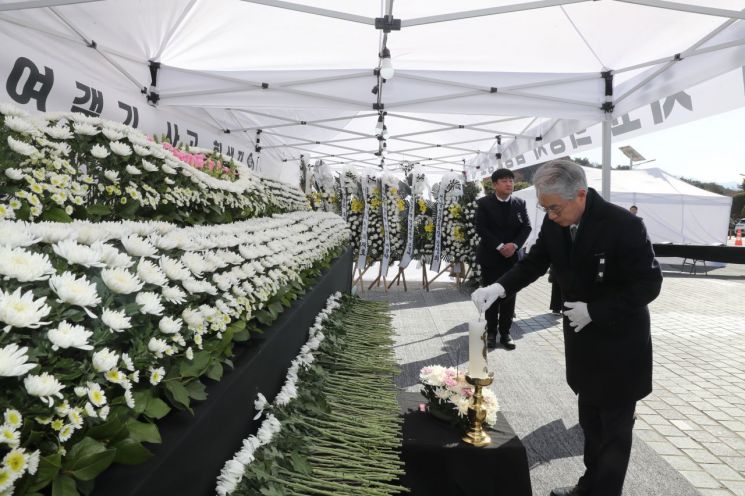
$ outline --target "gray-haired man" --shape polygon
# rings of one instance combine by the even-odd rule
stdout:
[[[475,291],[471,298],[480,309],[487,308],[497,299],[516,292],[533,282],[552,266],[553,279],[559,283],[565,304],[563,324],[567,383],[578,396],[579,418],[585,437],[584,460],[586,471],[574,487],[553,489],[551,496],[620,496],[630,455],[636,402],[652,391],[652,348],[648,304],[659,295],[662,279],[661,272],[642,221],[626,210],[603,200],[596,191],[588,187],[583,169],[572,161],[560,160],[543,165],[533,178],[540,205],[546,213],[537,241],[525,258],[493,284]]]

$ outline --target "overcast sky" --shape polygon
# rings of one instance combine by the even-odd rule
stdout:
[[[732,186],[741,184],[745,173],[745,107],[733,111],[670,128],[665,130],[631,139],[613,143],[612,165],[628,164],[629,160],[617,148],[629,144],[647,159],[657,159],[647,165],[661,168],[674,176],[691,178],[706,182],[715,182]],[[575,156],[585,157],[598,164],[602,160],[600,148],[591,151],[581,152]]]

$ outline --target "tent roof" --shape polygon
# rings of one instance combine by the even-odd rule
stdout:
[[[149,61],[160,62],[156,88],[162,108],[197,109],[205,120],[255,142],[257,129],[261,129],[264,162],[320,157],[332,165],[351,163],[377,167],[381,142],[375,137],[378,98],[386,111],[388,165],[413,160],[433,168],[458,170],[479,151],[496,150],[495,137],[502,136],[506,158],[535,145],[535,137],[563,136],[608,117],[614,117],[745,64],[745,0],[598,0],[465,0],[455,3],[443,0],[352,2],[340,0],[308,0],[291,3],[279,0],[127,0],[0,0],[0,20],[6,33],[42,47],[53,41],[70,48],[59,55],[75,67],[104,64],[110,68],[110,84],[135,93],[151,85]],[[373,72],[383,45],[390,49],[396,75],[383,84]],[[386,11],[401,22],[402,29],[383,34],[374,24]],[[606,101],[604,71],[612,71],[615,109],[609,114],[600,109]],[[378,84],[378,96],[370,91]]]

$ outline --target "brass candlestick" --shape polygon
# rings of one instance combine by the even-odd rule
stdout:
[[[490,373],[488,377],[484,378],[473,378],[466,374],[466,382],[474,386],[474,392],[472,404],[469,407],[468,413],[469,427],[462,439],[463,441],[478,447],[482,447],[490,444],[491,440],[490,436],[484,431],[483,424],[486,417],[486,409],[483,403],[482,387],[490,385],[493,381],[493,374]]]

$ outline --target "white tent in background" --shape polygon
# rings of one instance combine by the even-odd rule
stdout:
[[[0,93],[0,101],[12,100],[32,111],[69,111],[72,106],[106,118],[138,124],[141,130],[199,142],[199,146],[224,145],[248,162],[247,153],[261,154],[261,173],[294,181],[300,156],[338,167],[348,164],[378,169],[385,148],[387,167],[415,161],[431,171],[463,170],[472,155],[492,148],[501,135],[505,156],[520,166],[520,155],[540,144],[535,159],[545,152],[565,154],[590,143],[580,130],[603,121],[605,126],[604,141],[637,123],[626,113],[650,105],[653,125],[675,120],[681,108],[699,110],[709,104],[680,97],[678,92],[737,72],[745,63],[745,0],[687,0],[683,3],[657,0],[462,0],[351,1],[341,0],[0,0]],[[722,93],[719,89],[702,93],[719,97],[719,112],[745,104],[743,91]],[[375,135],[379,112],[386,112],[387,146]],[[389,51],[396,76],[383,81],[379,69]]]
[[[677,178],[658,168],[636,170],[612,170],[611,202],[626,208],[636,204],[653,243],[695,244],[700,245],[726,243],[732,199],[693,186]],[[514,193],[518,197],[525,199],[533,229],[527,243],[528,247],[534,243],[545,214],[538,205],[534,186]],[[601,169],[585,168],[589,186],[599,191],[602,178]]]

